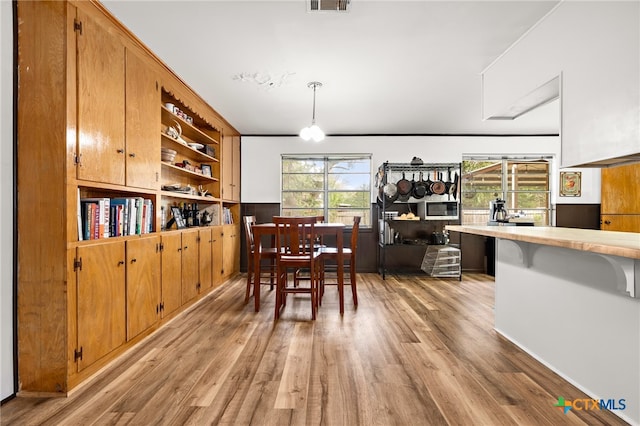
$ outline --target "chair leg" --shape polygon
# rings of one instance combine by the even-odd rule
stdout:
[[[245,297],[245,304],[247,304],[249,300],[250,296],[250,291],[252,282],[253,268],[252,266],[253,260],[252,256],[249,260],[248,258],[247,267],[247,279]]]
[[[349,266],[350,272],[350,285],[351,287],[354,306],[358,306],[357,294],[356,273],[355,263],[355,259],[351,259]]]

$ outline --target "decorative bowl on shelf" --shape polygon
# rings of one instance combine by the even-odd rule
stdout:
[[[198,150],[204,147],[204,145],[200,143],[188,143],[189,146],[194,149]]]
[[[174,150],[167,148],[161,148],[161,160],[167,162],[172,162],[175,158],[177,152]]]

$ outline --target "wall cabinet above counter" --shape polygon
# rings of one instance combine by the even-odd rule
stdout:
[[[640,2],[561,2],[482,73],[483,95],[483,115],[485,119],[497,116],[524,99],[536,99],[546,84],[559,77],[560,108],[562,148],[561,167],[599,167],[640,160],[640,47]]]

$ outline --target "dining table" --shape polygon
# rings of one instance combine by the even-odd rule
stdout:
[[[328,223],[322,222],[314,224],[315,233],[319,236],[335,236],[337,251],[337,284],[339,296],[339,306],[340,314],[344,315],[344,275],[343,238],[345,224],[341,223]],[[276,234],[276,225],[273,223],[252,224],[255,246],[253,255],[254,269],[254,283],[260,283],[260,262],[263,237],[271,236],[273,242]],[[260,308],[260,285],[254,286],[254,295],[255,311],[258,312]]]

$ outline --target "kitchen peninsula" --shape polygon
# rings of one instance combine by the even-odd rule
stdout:
[[[496,238],[495,308],[495,330],[595,399],[624,401],[624,407],[615,406],[614,413],[633,424],[640,424],[640,299],[640,234],[633,233],[551,227],[465,226],[450,225],[445,228],[450,231],[492,237]],[[572,395],[561,395],[569,401]]]

